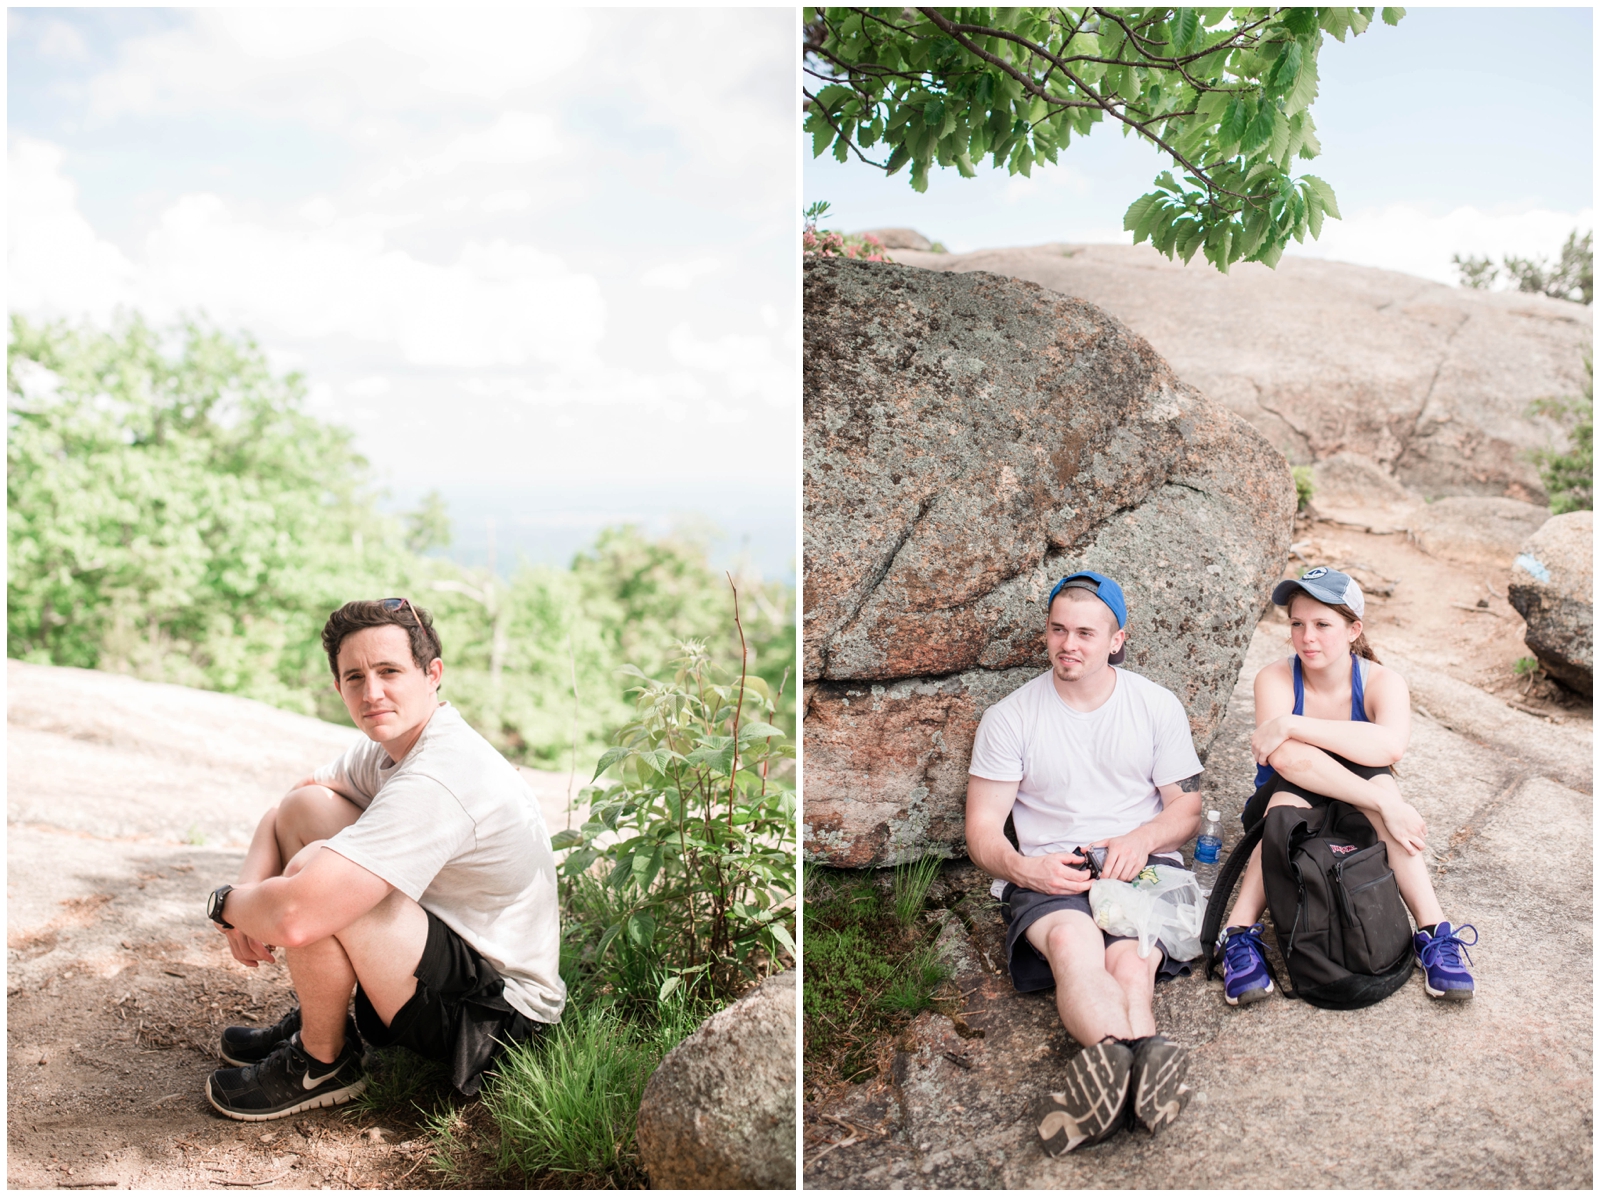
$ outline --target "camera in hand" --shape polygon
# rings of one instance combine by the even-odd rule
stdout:
[[[1093,879],[1100,879],[1107,853],[1107,847],[1080,847],[1076,850],[1078,854],[1084,861],[1087,869]]]

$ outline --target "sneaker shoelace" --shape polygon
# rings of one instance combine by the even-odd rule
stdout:
[[[1259,933],[1253,928],[1241,933],[1232,935],[1227,938],[1224,948],[1226,968],[1235,973],[1249,971],[1262,951],[1258,937]]]
[[[1442,965],[1448,969],[1462,970],[1462,956],[1470,965],[1471,959],[1466,947],[1478,944],[1478,934],[1474,926],[1470,924],[1452,928],[1448,934],[1432,937],[1419,953],[1424,969]],[[1461,940],[1459,932],[1471,929],[1475,938],[1471,941]]]

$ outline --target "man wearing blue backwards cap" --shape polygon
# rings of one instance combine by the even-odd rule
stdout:
[[[1124,658],[1128,612],[1120,585],[1101,573],[1083,571],[1063,577],[1049,595],[1045,639],[1052,668],[987,709],[979,726],[969,769],[966,832],[971,859],[994,876],[1007,919],[1008,966],[1019,992],[1055,988],[1060,1021],[1085,1049],[1066,1064],[1061,1091],[1044,1098],[1033,1118],[1047,1152],[1054,1155],[1109,1138],[1128,1117],[1152,1133],[1175,1119],[1189,1100],[1186,1049],[1157,1034],[1152,1009],[1154,982],[1190,971],[1158,950],[1141,960],[1136,939],[1103,934],[1091,916],[1088,848],[1104,848],[1100,876],[1130,881],[1150,863],[1183,865],[1177,849],[1199,828],[1201,769],[1183,706],[1173,693],[1139,675],[1116,667]],[[1016,847],[1004,832],[1008,815],[1015,825]]]

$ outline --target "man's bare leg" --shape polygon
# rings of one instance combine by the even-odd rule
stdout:
[[[1130,1033],[1126,1038],[1142,1038],[1157,1033],[1152,1009],[1155,978],[1162,960],[1160,949],[1153,949],[1147,958],[1138,957],[1138,940],[1121,940],[1105,947],[1104,952],[1106,970],[1122,990],[1126,1004]]]
[[[1127,994],[1107,969],[1107,953],[1102,932],[1089,916],[1078,910],[1060,910],[1045,915],[1029,926],[1025,934],[1030,944],[1049,962],[1056,981],[1057,1010],[1064,1027],[1079,1044],[1092,1045],[1108,1036],[1119,1039],[1133,1038]]]
[[[415,971],[427,941],[427,912],[401,892],[395,890],[376,907],[334,935],[284,952],[301,1009],[301,1043],[310,1054],[327,1064],[336,1059],[344,1044],[346,1015],[354,988],[359,981],[380,1018],[387,1026],[416,990]],[[285,876],[294,876],[323,845],[318,840],[302,847],[285,870]]]

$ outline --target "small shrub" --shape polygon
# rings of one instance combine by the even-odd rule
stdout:
[[[1514,673],[1518,676],[1525,676],[1538,670],[1539,666],[1537,659],[1533,657],[1522,657],[1517,660],[1514,666]]]
[[[764,679],[740,671],[737,680],[719,681],[703,642],[683,641],[671,680],[654,680],[630,665],[623,672],[638,678],[635,720],[618,730],[617,745],[601,757],[594,776],[614,767],[622,780],[581,791],[591,810],[583,827],[553,836],[556,850],[571,849],[559,872],[576,886],[573,895],[607,920],[593,951],[592,963],[602,983],[619,992],[639,993],[642,974],[663,970],[656,996],[663,1000],[681,984],[706,997],[729,998],[794,953],[795,794],[774,766],[794,756],[794,744],[768,719],[776,707]],[[604,905],[580,881],[595,868],[603,870]],[[735,593],[735,626],[741,626]]]
[[[1565,453],[1559,454],[1549,450],[1536,450],[1530,456],[1540,467],[1541,479],[1550,498],[1550,511],[1557,515],[1579,510],[1591,510],[1593,506],[1593,358],[1584,361],[1588,377],[1583,396],[1539,399],[1529,407],[1529,414],[1549,415],[1567,430],[1572,447]]]
[[[806,208],[802,244],[803,257],[841,257],[878,262],[891,262],[881,241],[876,236],[847,234],[819,229],[819,221],[830,211],[830,204],[821,200]]]
[[[1310,465],[1292,467],[1292,475],[1297,497],[1297,511],[1304,512],[1308,507],[1313,496],[1313,471]]]

